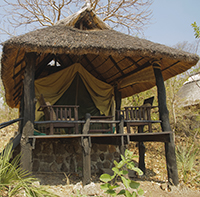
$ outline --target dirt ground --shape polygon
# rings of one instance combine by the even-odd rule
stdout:
[[[147,177],[142,177],[144,178],[134,179],[140,183],[140,188],[144,189],[144,193],[143,197],[194,197],[198,197],[200,196],[200,192],[199,190],[194,188],[190,188],[187,186],[183,184],[178,184],[180,185],[176,187],[174,186],[170,186],[165,182],[157,180],[147,180],[146,181]],[[73,180],[70,184],[70,180],[67,180],[64,174],[51,174],[47,175],[41,174],[37,174],[37,177],[39,177],[40,183],[42,185],[50,191],[51,191],[61,197],[75,196],[79,196],[76,194],[76,190],[74,190],[74,185],[79,184],[81,180],[77,178],[71,177],[74,181]],[[96,195],[97,196],[107,197],[108,195],[104,193],[104,191],[100,189],[100,184],[101,184],[97,179],[93,177],[93,178],[95,185],[95,190],[97,190]],[[90,196],[88,195],[82,195],[85,196]]]
[[[178,187],[172,186],[168,187],[167,180],[167,173],[165,160],[164,149],[164,143],[156,143],[148,142],[150,143],[145,143],[146,149],[145,159],[146,163],[146,176],[138,178],[133,178],[140,183],[140,187],[144,190],[144,197],[200,197],[200,185],[187,185],[180,183]],[[82,178],[77,175],[76,173],[72,174],[56,173],[56,174],[48,173],[50,174],[37,174],[36,176],[39,180],[39,184],[61,197],[74,196],[81,196],[76,194],[76,191],[73,189],[76,184],[81,184],[80,182]],[[2,150],[3,147],[9,140],[13,135],[8,129],[2,129],[0,132],[0,146]],[[108,195],[103,193],[105,192],[100,189],[99,177],[93,175],[92,180],[95,185],[95,189],[98,191],[96,196],[100,196],[105,197]],[[133,151],[135,155],[138,155],[138,149],[134,143],[128,147]],[[135,162],[137,166],[137,158]],[[84,196],[90,196],[88,195],[81,195]]]
[[[135,177],[131,179],[139,182],[141,187],[144,191],[144,197],[200,197],[200,185],[196,185],[186,184],[181,183],[177,186],[172,186],[168,184],[164,150],[164,144],[156,142],[149,142],[145,143],[146,149],[145,159],[146,163],[146,175],[141,177]],[[44,185],[56,194],[62,197],[67,196],[77,196],[73,188],[77,184],[81,182],[82,177],[78,177],[77,173],[66,175],[62,173],[58,174],[50,174],[46,175],[42,174],[37,174],[37,176],[41,181],[41,185]],[[92,175],[92,182],[94,182],[98,191],[99,191],[96,196],[108,197],[100,188],[100,184],[99,177]],[[134,155],[138,155],[138,149],[136,143],[132,143],[129,147],[134,153]],[[138,160],[136,157],[135,162],[137,166]]]

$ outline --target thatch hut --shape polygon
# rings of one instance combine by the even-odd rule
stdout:
[[[42,28],[25,34],[20,36],[14,37],[3,43],[3,52],[1,61],[2,65],[2,70],[1,75],[5,90],[6,101],[9,106],[19,108],[20,115],[23,119],[20,126],[20,132],[22,136],[21,142],[21,150],[24,156],[22,159],[22,166],[30,171],[37,166],[39,155],[34,162],[32,157],[39,152],[42,154],[43,162],[47,160],[52,164],[51,166],[54,170],[64,158],[60,158],[62,154],[68,154],[70,150],[74,153],[78,145],[73,149],[67,148],[68,153],[64,153],[63,147],[73,139],[80,138],[83,149],[83,176],[85,177],[84,184],[89,182],[90,174],[90,160],[91,146],[90,142],[94,143],[115,144],[120,146],[122,151],[124,146],[131,141],[139,141],[141,146],[139,146],[141,158],[144,157],[143,141],[160,141],[165,142],[168,173],[169,180],[173,179],[174,185],[178,184],[175,153],[173,137],[169,123],[168,112],[166,105],[166,101],[164,81],[187,70],[197,63],[199,56],[192,54],[172,48],[118,32],[112,29],[97,17],[91,8],[85,7],[78,12],[67,18],[62,20],[57,24],[51,27]],[[86,120],[71,121],[63,121],[67,124],[84,124],[82,133],[74,133],[77,135],[49,135],[44,137],[44,146],[40,148],[41,142],[37,143],[39,138],[33,136],[34,130],[34,123],[36,123],[35,112],[35,96],[38,100],[42,93],[46,102],[47,101],[52,105],[56,104],[63,105],[79,105],[79,110],[81,114],[90,113],[94,116],[104,115],[113,117],[115,113],[113,109],[120,110],[121,103],[121,99],[149,89],[156,85],[158,88],[158,96],[160,119],[163,133],[157,134],[149,133],[133,134],[125,134],[123,131],[124,126],[129,123],[135,123],[140,127],[143,123],[148,124],[154,122],[150,120],[110,120],[106,121],[98,120],[95,122],[118,124],[117,133],[100,135],[88,134],[90,122],[90,118],[87,114]],[[51,142],[55,138],[61,138],[69,141]],[[48,122],[48,124],[56,124],[61,122],[62,118],[57,121]],[[48,153],[55,153],[57,158],[55,162],[53,155],[47,156]],[[62,164],[61,169],[66,171],[66,165]],[[85,98],[89,102],[84,103]],[[47,169],[45,165],[42,169]],[[34,146],[35,150],[31,151]],[[69,162],[73,163],[74,159]],[[39,119],[40,115],[36,117]]]
[[[183,107],[186,108],[191,106],[195,106],[199,107],[200,105],[200,74],[199,72],[190,76],[186,82],[183,85],[180,89],[177,94],[177,104],[179,107]]]

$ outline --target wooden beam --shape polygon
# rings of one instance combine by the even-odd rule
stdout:
[[[124,75],[124,73],[118,65],[111,55],[109,57],[110,59],[113,63],[117,69],[122,75],[123,77]]]
[[[52,54],[48,54],[37,66],[37,68],[35,72],[35,79],[37,79],[44,70],[49,62],[54,58],[54,55]]]
[[[137,68],[134,70],[128,73],[123,76],[118,77],[118,78],[113,80],[110,82],[108,83],[112,83],[121,79],[129,76],[135,73],[140,71],[141,70],[150,66],[151,66],[151,63],[147,61],[147,62],[138,68]]]
[[[128,141],[130,140],[126,140],[125,142],[125,136],[122,135],[121,138],[121,142],[119,146],[120,154],[122,154],[124,157],[125,154],[126,146],[129,142]],[[120,119],[119,128],[118,132],[121,134],[124,134],[124,118],[121,114]],[[127,138],[129,138],[128,134],[126,137]]]
[[[142,141],[138,143],[139,155],[139,168],[142,170],[144,174],[146,173],[145,160],[145,146],[143,141]],[[143,133],[144,127],[143,125],[139,126],[138,127],[138,133]]]
[[[163,77],[160,69],[160,65],[156,64],[158,63],[153,63],[153,67],[156,80],[157,90],[158,98],[159,114],[161,122],[161,127],[163,132],[170,131],[171,131],[171,127],[169,121],[169,112],[167,108],[166,101],[166,92]],[[167,166],[168,176],[168,182],[174,185],[178,185],[179,184],[177,167],[176,162],[175,145],[173,137],[173,134],[170,134],[170,142],[166,143],[165,144],[165,153]]]
[[[100,75],[102,74],[98,72],[95,67],[90,61],[87,57],[85,54],[84,57],[87,62],[92,68],[96,73],[98,78],[99,76],[101,80],[105,82],[106,81],[102,75]]]
[[[67,58],[71,61],[71,65],[75,63],[74,62],[68,53]]]
[[[32,171],[32,147],[29,141],[29,136],[33,135],[34,131],[35,108],[35,104],[34,101],[35,97],[34,80],[35,72],[36,58],[36,54],[34,53],[27,53],[26,56],[26,66],[24,76],[24,88],[23,92],[24,98],[23,97],[24,103],[23,110],[25,111],[23,112],[24,118],[22,131],[21,150],[22,153],[21,164],[21,165],[24,170]]]
[[[37,135],[31,136],[28,137],[31,139],[53,139],[60,138],[58,139],[65,138],[75,138],[90,137],[91,139],[96,141],[95,143],[108,144],[112,144],[117,145],[121,144],[121,135],[122,137],[123,135],[125,140],[129,138],[131,140],[129,141],[139,142],[143,141],[144,142],[170,142],[170,135],[174,133],[170,131],[171,132],[166,132],[148,133],[132,133],[128,134],[126,133],[120,134],[122,133],[116,134],[79,134],[51,135],[41,135],[35,136]],[[128,143],[128,141],[124,143]],[[119,143],[114,143],[117,142]]]
[[[130,57],[128,56],[125,57],[130,61],[138,68],[141,66],[138,64],[139,61],[143,59],[143,57],[136,62]]]
[[[134,65],[135,63],[136,62],[133,63],[129,66],[122,70],[123,72],[127,69],[128,69]],[[119,74],[119,72],[116,73],[108,78],[105,80],[107,80],[114,77],[115,76]],[[143,59],[145,59],[143,57],[139,59],[136,63],[137,63]],[[121,61],[122,61],[121,59],[118,63]],[[126,59],[126,58],[127,57],[123,58]]]
[[[20,73],[21,75],[22,70],[23,72],[25,68],[26,67],[21,68],[21,70],[19,70],[19,72],[15,74],[14,74],[12,78],[15,79]]]
[[[81,142],[83,149],[83,187],[91,182],[91,151],[91,138],[89,137],[83,137],[81,138]],[[84,124],[82,133],[84,134],[88,134],[89,133],[90,121],[90,117],[91,117],[89,113],[87,113],[85,119],[85,124]]]
[[[24,61],[24,57],[23,59],[19,61],[19,62],[15,64],[14,68],[16,68]]]
[[[118,110],[122,109],[121,108],[121,99],[122,101],[121,95],[121,91],[120,93],[118,89],[117,88],[117,87],[116,85],[114,89],[115,101],[116,110],[115,115],[115,120],[120,120],[120,117],[117,116],[119,115]],[[119,124],[116,124],[116,130],[118,134],[119,132]]]
[[[181,61],[178,61],[176,62],[162,70],[162,72],[172,67],[180,62]]]

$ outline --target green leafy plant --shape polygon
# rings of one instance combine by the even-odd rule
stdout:
[[[200,173],[195,169],[196,163],[196,157],[199,151],[199,147],[192,144],[186,143],[186,145],[181,145],[177,146],[176,151],[177,163],[177,167],[179,171],[180,179],[182,179],[184,183],[195,181],[199,182],[198,181],[198,178],[200,178]]]
[[[193,27],[195,35],[195,38],[199,38],[200,32],[200,27],[196,25],[198,24],[195,22],[190,25]]]
[[[132,197],[139,195],[143,195],[144,191],[142,189],[138,189],[140,185],[141,184],[137,182],[129,179],[128,177],[127,179],[128,171],[127,169],[132,170],[136,172],[140,175],[143,175],[143,173],[139,168],[135,167],[133,160],[134,157],[132,152],[126,149],[125,154],[125,156],[121,155],[121,160],[119,163],[115,161],[114,162],[115,167],[111,168],[114,173],[114,175],[112,176],[108,174],[103,174],[100,176],[100,180],[105,183],[103,184],[101,184],[101,189],[106,190],[105,193],[106,193],[112,196],[121,195],[123,195],[127,197]],[[119,186],[117,183],[117,182],[119,178],[120,178],[125,188],[126,189],[123,189],[117,193],[116,190]],[[130,189],[134,189],[134,191],[130,192]]]
[[[10,159],[12,158],[12,145],[8,144],[0,156],[0,196],[9,196],[7,197],[15,196],[18,194],[23,194],[28,197],[32,197],[55,196],[57,195],[52,194],[41,187],[34,186],[33,182],[38,181],[36,178],[31,177],[30,173],[22,169],[19,164],[20,162],[20,155],[17,155],[14,159]]]

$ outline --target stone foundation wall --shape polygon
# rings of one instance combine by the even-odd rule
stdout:
[[[77,138],[69,139],[37,139],[35,144],[35,148],[33,151],[33,172],[62,172],[71,173],[75,172],[78,173],[82,173],[82,167],[83,163],[82,154],[82,148],[80,139]],[[118,146],[110,145],[106,145],[92,144],[91,157],[91,167],[92,173],[98,173],[102,171],[100,170],[104,168],[111,169],[113,166],[113,160],[119,161],[120,157],[120,152]]]

